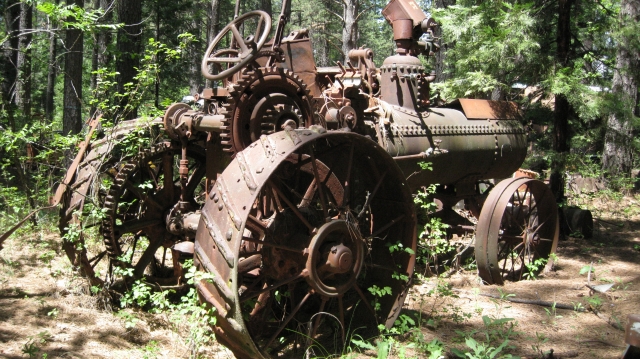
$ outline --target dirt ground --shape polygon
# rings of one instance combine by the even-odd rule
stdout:
[[[480,285],[474,271],[463,271],[444,279],[428,278],[414,286],[405,305],[405,313],[415,320],[425,343],[437,338],[444,343],[449,356],[452,348],[464,349],[464,337],[470,335],[480,342],[486,329],[482,318],[513,318],[515,334],[508,343],[513,347],[502,351],[523,357],[534,358],[536,350],[552,350],[561,357],[592,358],[620,358],[624,348],[624,331],[615,327],[625,327],[628,314],[640,313],[640,209],[637,198],[626,197],[617,201],[598,201],[591,203],[596,220],[594,238],[590,240],[571,238],[558,244],[556,269],[533,280],[508,283],[502,287]],[[125,319],[115,315],[97,298],[86,293],[86,285],[82,279],[73,277],[68,263],[59,247],[60,240],[57,234],[44,231],[15,237],[7,241],[0,257],[0,358],[187,358],[191,353],[182,328],[173,324],[164,314],[132,313],[141,320],[131,330],[125,327]],[[536,305],[514,303],[488,297],[483,294],[522,299],[554,302],[586,311],[580,312],[571,309],[547,308]],[[416,338],[407,334],[397,338],[399,343],[389,357],[400,357],[400,347],[407,346],[407,357],[427,358],[428,355],[411,348]],[[614,284],[605,294],[592,294],[587,287],[587,274],[580,274],[581,269],[591,264],[594,270],[590,279],[592,285]],[[230,352],[218,344],[202,348],[202,356],[213,358],[231,358]],[[449,293],[436,292],[439,283],[439,288],[451,289]]]

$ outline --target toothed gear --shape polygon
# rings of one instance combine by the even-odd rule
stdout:
[[[245,70],[240,77],[236,84],[231,86],[229,99],[225,106],[225,125],[221,134],[221,142],[225,151],[235,154],[260,138],[261,135],[266,135],[280,130],[283,123],[290,119],[295,121],[300,126],[308,127],[313,124],[313,100],[306,85],[299,77],[289,70],[280,68],[259,68],[252,70]]]
[[[181,152],[180,144],[165,142],[156,145],[121,165],[109,190],[103,205],[104,217],[101,228],[106,251],[111,260],[124,268],[134,268],[133,277],[139,277],[151,268],[152,276],[175,280],[171,278],[172,272],[166,273],[171,261],[158,260],[156,252],[165,248],[162,256],[166,256],[169,247],[186,239],[168,232],[165,224],[168,212],[180,199],[180,187],[175,166]],[[201,183],[205,175],[205,155],[202,147],[191,144],[187,148],[187,155],[190,160],[191,173],[187,186],[187,195],[194,208],[198,208],[202,205],[196,200],[204,190]],[[165,162],[172,165],[165,168]],[[146,236],[146,241],[139,240]],[[168,188],[169,183],[174,187]],[[172,179],[165,180],[165,176]]]

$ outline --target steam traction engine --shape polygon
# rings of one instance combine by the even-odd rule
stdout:
[[[316,68],[308,32],[301,30],[283,36],[288,4],[285,0],[273,38],[268,41],[272,19],[260,10],[238,16],[213,39],[202,61],[203,75],[221,86],[204,89],[197,97],[203,105],[197,110],[184,103],[173,104],[162,118],[147,125],[156,140],[150,149],[133,156],[118,153],[118,144],[140,125],[139,121],[121,123],[103,138],[92,143],[68,178],[61,219],[67,254],[94,285],[127,285],[140,278],[162,288],[183,284],[182,262],[192,257],[198,269],[213,276],[196,284],[200,298],[217,310],[216,336],[239,357],[254,358],[283,356],[300,357],[308,347],[339,353],[348,334],[361,326],[391,325],[398,316],[411,282],[416,250],[416,216],[411,193],[422,186],[440,183],[436,197],[442,208],[439,214],[454,231],[474,230],[473,224],[450,209],[461,200],[478,221],[475,231],[475,253],[480,276],[485,282],[500,284],[536,269],[555,249],[558,236],[557,209],[552,195],[543,183],[529,179],[507,179],[484,191],[483,180],[508,177],[521,165],[526,153],[526,138],[514,104],[494,101],[461,99],[446,107],[429,107],[429,84],[435,76],[426,72],[417,56],[438,51],[432,35],[435,25],[412,0],[392,0],[382,12],[393,28],[397,51],[377,69],[370,49],[353,50],[347,63],[330,68]],[[105,216],[98,224],[105,244],[90,244],[83,234],[89,198],[95,198]],[[420,162],[432,162],[433,171],[421,170]]]

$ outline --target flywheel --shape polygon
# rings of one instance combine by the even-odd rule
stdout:
[[[299,77],[289,70],[280,68],[259,68],[243,72],[236,84],[231,87],[230,96],[224,110],[226,114],[226,124],[221,135],[222,143],[226,152],[236,153],[242,150],[265,134],[269,134],[282,130],[282,126],[288,120],[293,120],[297,126],[307,127],[312,125],[313,115],[312,99],[306,85]]]
[[[321,127],[296,130],[289,127],[284,131],[264,136],[239,153],[219,177],[207,197],[196,237],[194,260],[199,270],[213,274],[212,279],[199,282],[196,286],[202,299],[216,308],[218,318],[215,330],[219,341],[226,345],[240,358],[299,357],[342,352],[344,343],[353,335],[367,336],[366,330],[377,330],[379,324],[390,327],[399,314],[410,283],[415,261],[416,239],[416,218],[412,199],[402,173],[391,157],[373,141],[355,133],[327,132]]]

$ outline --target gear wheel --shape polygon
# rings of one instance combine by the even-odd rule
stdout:
[[[280,68],[259,68],[252,70],[246,70],[240,77],[237,83],[231,86],[229,102],[225,105],[226,123],[221,134],[221,141],[225,151],[234,154],[242,150],[261,136],[281,130],[280,126],[289,119],[295,120],[298,125],[307,127],[313,124],[313,100],[306,85],[299,77],[289,70]]]
[[[87,152],[78,167],[73,180],[68,186],[61,203],[59,227],[63,241],[63,248],[72,265],[83,277],[87,278],[92,286],[104,286],[104,280],[99,273],[108,267],[108,257],[105,249],[90,240],[87,232],[90,228],[98,225],[100,220],[95,207],[101,207],[108,193],[102,187],[106,184],[111,183],[120,162],[132,158],[120,145],[125,139],[133,134],[147,138],[154,143],[157,139],[162,123],[157,121],[149,123],[136,119],[121,122],[111,129],[105,131],[105,136],[91,143],[91,148]]]
[[[105,214],[101,229],[106,250],[112,262],[123,268],[133,268],[133,279],[139,278],[143,275],[151,276],[154,283],[167,284],[177,280],[171,251],[166,250],[178,243],[188,239],[171,233],[167,230],[168,213],[175,213],[172,209],[180,199],[180,189],[176,164],[180,156],[180,146],[175,143],[165,142],[158,144],[122,165],[111,186],[103,206]],[[202,205],[200,195],[204,192],[203,181],[205,174],[205,154],[200,146],[190,144],[187,148],[187,153],[191,175],[187,184],[187,191],[191,208],[197,209]]]

